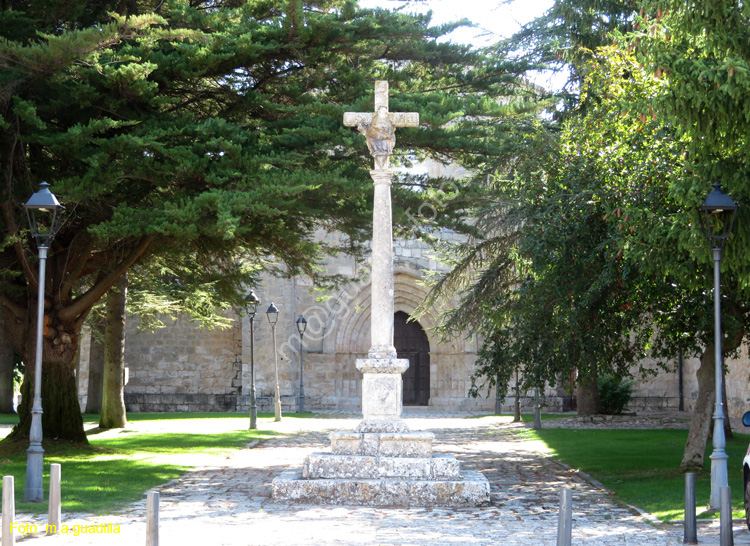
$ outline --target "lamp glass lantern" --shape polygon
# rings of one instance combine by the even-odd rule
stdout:
[[[303,336],[306,330],[307,325],[307,321],[303,315],[300,315],[296,321],[296,324],[298,332],[300,336]]]
[[[261,301],[252,289],[249,294],[245,298],[245,306],[247,310],[248,316],[252,317],[254,318],[257,312],[258,306],[260,305]]]
[[[721,185],[719,182],[713,184],[713,189],[709,194],[703,204],[699,208],[701,216],[701,226],[705,236],[712,244],[712,248],[722,248],[727,240],[731,235],[732,229],[738,206],[731,197],[722,190]]]
[[[272,302],[266,312],[269,323],[273,326],[277,325],[278,319],[279,311],[277,307]]]
[[[61,223],[62,217],[61,213],[64,208],[50,190],[48,182],[42,182],[38,191],[32,195],[24,205],[32,235],[36,241],[38,247],[47,247],[58,231]]]

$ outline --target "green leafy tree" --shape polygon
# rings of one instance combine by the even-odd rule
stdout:
[[[611,44],[613,33],[626,33],[633,30],[639,3],[635,0],[558,0],[547,12],[531,21],[513,36],[498,43],[496,47],[506,55],[518,59],[520,68],[527,74],[534,70],[542,69],[556,73],[559,79],[564,79],[563,89],[553,90],[560,102],[555,105],[554,114],[559,120],[571,115],[580,115],[580,86],[591,68],[597,48]]]
[[[664,92],[653,98],[653,109],[658,119],[671,127],[684,143],[681,153],[685,168],[670,182],[669,194],[676,211],[665,218],[661,230],[652,234],[683,254],[690,254],[690,259],[677,259],[662,246],[659,255],[662,265],[684,284],[702,288],[710,296],[712,260],[708,245],[695,225],[697,218],[689,213],[702,203],[714,182],[721,182],[725,190],[741,205],[750,201],[748,155],[750,80],[748,73],[750,58],[747,23],[750,10],[741,2],[721,0],[716,2],[643,2],[643,16],[636,31],[624,37],[623,42],[633,48],[645,69],[664,81]],[[748,243],[750,236],[747,207],[740,207],[732,237],[728,242],[722,256],[722,320],[724,332],[723,348],[725,356],[738,349],[746,331],[748,318]],[[702,467],[715,393],[712,373],[714,368],[713,341],[705,335],[705,351],[698,375],[699,395],[681,468],[688,470]],[[711,312],[706,310],[704,322],[710,322]],[[712,325],[704,330],[713,332]]]
[[[130,268],[168,257],[173,272],[181,262],[191,267],[177,276],[192,295],[196,286],[209,286],[210,301],[237,299],[240,283],[271,260],[288,274],[307,273],[320,280],[317,264],[326,252],[359,251],[370,216],[371,185],[367,171],[372,163],[356,132],[342,126],[343,111],[372,110],[372,81],[385,78],[391,82],[393,111],[419,111],[423,126],[398,132],[403,162],[421,154],[463,163],[485,177],[500,147],[499,117],[508,109],[493,98],[513,96],[519,88],[506,63],[461,46],[436,41],[453,26],[430,28],[429,17],[358,8],[356,2],[339,0],[311,2],[228,1],[88,2],[84,0],[52,6],[41,1],[6,2],[0,15],[1,159],[5,182],[1,187],[0,304],[13,345],[26,362],[32,361],[37,287],[34,249],[25,230],[22,205],[44,179],[67,207],[66,221],[51,247],[45,281],[44,402],[43,426],[46,436],[85,442],[72,370],[81,327],[93,307]],[[26,374],[20,424],[10,436],[16,438],[28,434],[31,374]],[[341,232],[349,236],[343,249],[314,241],[312,234],[321,229]],[[218,280],[207,284],[204,272]]]
[[[559,135],[542,131],[530,139],[529,147],[538,151],[509,182],[496,178],[497,206],[479,221],[487,221],[486,238],[464,251],[458,266],[436,286],[436,293],[465,289],[463,305],[450,314],[446,327],[454,332],[478,326],[486,339],[475,376],[477,393],[482,382],[505,381],[500,390],[505,391],[516,371],[520,371],[525,388],[559,383],[559,379],[576,372],[581,382],[595,392],[598,375],[628,376],[639,363],[642,374],[656,371],[642,365],[647,354],[662,356],[676,353],[677,332],[686,331],[688,318],[679,312],[686,301],[696,296],[665,280],[669,275],[642,267],[643,242],[663,227],[664,214],[675,211],[668,194],[669,182],[679,166],[674,160],[682,143],[656,119],[648,107],[648,99],[659,93],[664,82],[641,70],[633,57],[612,47],[592,61],[582,92],[582,114],[569,117]],[[590,407],[578,411],[598,411],[595,396]],[[660,325],[660,336],[655,337],[654,325]]]

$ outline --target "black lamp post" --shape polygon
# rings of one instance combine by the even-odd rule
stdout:
[[[712,509],[720,509],[721,488],[728,486],[727,454],[725,450],[726,442],[724,431],[723,384],[723,366],[720,294],[720,265],[723,246],[730,236],[738,206],[729,195],[723,192],[720,183],[713,183],[713,189],[700,208],[702,227],[706,238],[710,241],[714,263],[714,311],[715,333],[715,402],[713,440],[713,451],[711,455],[711,482],[710,505]]]
[[[276,325],[278,321],[278,317],[279,311],[272,302],[266,312],[268,320],[272,328],[272,334],[274,354],[275,387],[275,421],[281,421],[282,417],[279,380],[278,371],[278,363],[276,343]]]
[[[37,317],[37,325],[34,376],[34,397],[31,411],[32,417],[30,432],[30,445],[27,451],[27,474],[24,500],[28,502],[43,502],[43,451],[42,444],[43,434],[41,417],[42,413],[41,383],[42,375],[44,301],[47,251],[60,226],[61,220],[61,212],[64,208],[50,191],[48,182],[41,182],[41,188],[24,204],[31,232],[37,243],[39,258]]]
[[[305,412],[304,403],[305,399],[303,373],[303,338],[307,325],[307,321],[301,313],[296,322],[297,329],[300,336],[300,389],[298,410],[300,414]]]
[[[254,320],[258,307],[261,301],[252,289],[245,299],[245,303],[249,319],[250,333],[250,377],[251,381],[250,388],[250,423],[249,430],[257,429],[257,415],[256,392],[255,380],[254,357]]]

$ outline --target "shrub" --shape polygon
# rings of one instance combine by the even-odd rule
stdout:
[[[630,380],[626,380],[612,375],[604,375],[599,378],[598,387],[603,413],[610,415],[619,415],[630,401],[635,390],[634,382]]]

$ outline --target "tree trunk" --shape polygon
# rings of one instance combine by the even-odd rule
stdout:
[[[9,335],[6,331],[3,324],[2,318],[0,315],[0,413],[14,413],[13,403],[14,387],[14,383],[13,379],[14,373],[15,352],[10,341]]]
[[[600,414],[602,410],[598,387],[598,380],[597,376],[583,377],[579,375],[577,383],[577,414],[582,416]]]
[[[520,394],[520,390],[517,384],[515,388],[514,412],[513,422],[521,422]]]
[[[75,357],[78,345],[78,333],[74,327],[60,322],[51,306],[45,306],[45,321],[42,356],[42,373],[41,384],[43,437],[71,441],[79,443],[87,443],[77,393],[77,385],[75,375]],[[24,321],[14,319],[10,322],[8,313],[4,315],[5,323],[15,347],[26,366],[21,392],[22,398],[18,408],[20,421],[6,438],[10,441],[28,439],[31,422],[31,409],[33,401],[35,366],[36,315],[35,308],[36,301],[31,301],[34,311],[30,311]]]
[[[77,393],[76,382],[71,363],[57,361],[53,362],[45,361],[43,365],[42,382],[42,425],[44,438],[60,439],[83,443],[87,443]],[[18,412],[21,420],[8,436],[9,440],[28,438],[31,424],[31,416],[30,411],[33,400],[33,390],[34,368],[33,364],[27,364],[25,377],[21,387],[22,398],[18,408]]]
[[[688,438],[679,470],[683,472],[694,472],[703,468],[706,447],[712,424],[712,417],[715,398],[715,368],[714,345],[707,346],[701,358],[701,364],[697,372],[698,394],[691,422]]]
[[[89,365],[87,394],[86,413],[100,413],[102,408],[103,376],[105,345],[104,341],[106,326],[106,319],[102,317],[97,317],[92,323],[91,342],[91,346],[89,354]]]
[[[107,300],[107,313],[105,339],[105,355],[104,362],[102,407],[99,424],[100,428],[124,428],[127,423],[124,399],[124,355],[125,333],[125,312],[127,292],[127,276],[123,275],[108,293]]]
[[[724,420],[724,427],[725,439],[728,440],[733,438],[733,434],[729,417],[729,407],[728,405],[727,390],[726,371],[725,368],[722,372],[722,399],[725,419]]]

